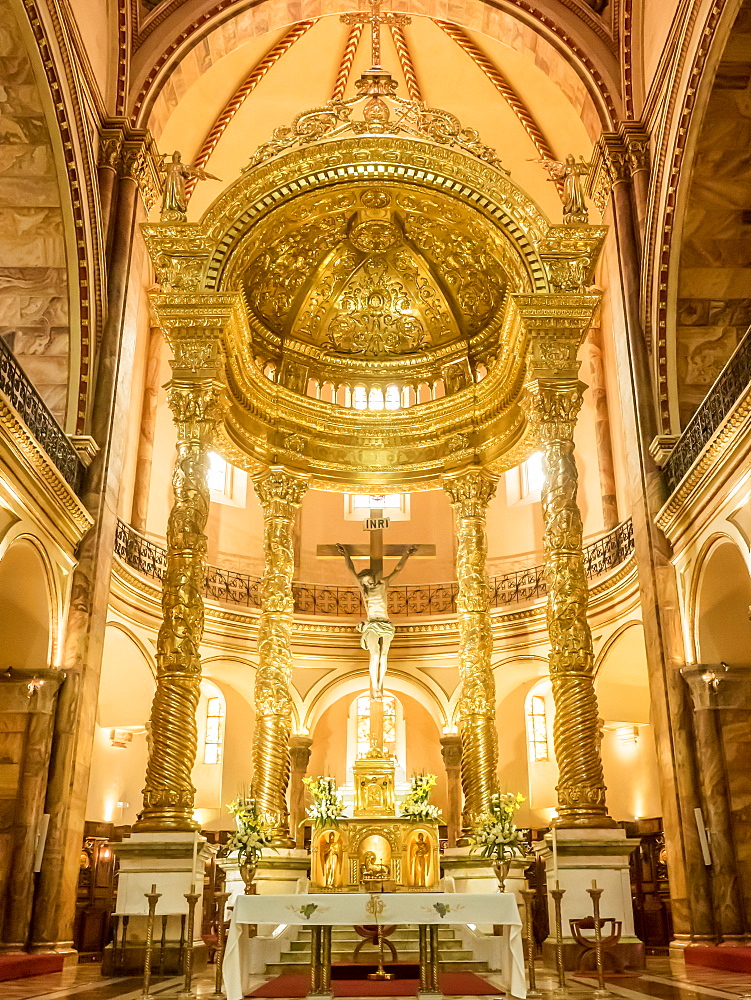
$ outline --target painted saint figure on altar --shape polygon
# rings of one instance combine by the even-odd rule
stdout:
[[[326,836],[321,837],[319,845],[319,852],[324,888],[334,888],[337,882],[342,859],[342,845],[336,833],[332,831]]]
[[[383,685],[386,672],[388,651],[396,629],[389,619],[387,601],[388,584],[403,568],[408,558],[419,549],[417,545],[412,546],[403,554],[392,572],[386,576],[376,572],[370,567],[357,573],[349,553],[344,545],[337,543],[337,549],[344,557],[347,565],[357,582],[363,596],[367,618],[358,627],[361,633],[361,647],[367,650],[370,656],[369,667],[371,690],[371,698],[383,698]]]
[[[410,851],[410,856],[412,883],[414,886],[423,888],[427,886],[430,873],[430,866],[432,849],[430,841],[425,839],[425,834],[421,831],[412,843]]]

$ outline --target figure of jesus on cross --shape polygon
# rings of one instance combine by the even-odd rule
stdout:
[[[383,684],[386,672],[388,652],[396,629],[389,618],[387,598],[388,584],[401,571],[411,555],[418,551],[419,546],[413,545],[407,548],[390,574],[383,576],[382,555],[375,566],[371,565],[358,573],[347,548],[342,544],[337,544],[337,549],[344,557],[348,567],[359,585],[366,611],[366,620],[357,627],[361,633],[361,647],[367,650],[370,658],[369,667],[371,690],[371,699],[381,699],[383,695]],[[372,558],[371,563],[377,562]]]

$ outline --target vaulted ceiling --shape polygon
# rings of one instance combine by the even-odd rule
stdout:
[[[351,2],[330,7],[323,3],[310,6],[323,15],[289,23],[280,6],[227,4],[238,13],[212,23],[199,40],[187,38],[172,53],[158,54],[157,29],[145,42],[134,67],[131,101],[141,123],[150,126],[163,153],[180,149],[186,162],[195,162],[223,180],[198,183],[191,196],[188,218],[198,219],[223,187],[238,176],[260,144],[300,113],[333,99],[354,97],[356,80],[371,64],[369,29],[342,23],[338,10],[357,10],[368,5]],[[587,158],[612,109],[609,82],[585,72],[585,64],[521,11],[501,12],[478,1],[451,21],[410,12],[410,23],[383,31],[382,65],[399,81],[399,94],[451,112],[467,127],[476,129],[484,142],[496,149],[505,167],[553,221],[561,221],[559,194],[536,159],[542,156],[561,158],[570,153]],[[577,0],[568,1],[592,22],[601,21]],[[607,51],[607,21],[600,22],[598,44]],[[394,4],[394,8],[414,9],[415,4]],[[563,33],[573,52],[575,41]]]

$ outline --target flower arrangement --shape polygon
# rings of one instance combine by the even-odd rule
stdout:
[[[498,793],[491,796],[489,812],[481,817],[475,828],[472,839],[473,849],[479,851],[483,857],[501,861],[507,860],[515,856],[524,856],[520,847],[523,837],[522,832],[515,826],[514,817],[524,800],[522,794]]]
[[[337,793],[337,786],[334,778],[327,776],[321,776],[317,778],[304,778],[303,782],[309,790],[313,800],[312,804],[307,810],[307,818],[313,821],[315,828],[331,827],[338,828],[340,819],[344,817],[344,803]]]
[[[264,848],[271,846],[274,828],[266,815],[259,813],[256,800],[249,795],[242,794],[227,806],[229,812],[235,819],[237,830],[230,835],[223,852],[228,854],[236,850],[240,864],[255,864],[262,855]]]
[[[436,776],[432,774],[415,774],[412,779],[410,789],[401,804],[401,815],[413,822],[440,822],[442,818],[438,807],[429,804],[430,790],[436,785]]]

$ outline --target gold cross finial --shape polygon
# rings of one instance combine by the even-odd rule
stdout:
[[[370,24],[371,28],[372,63],[372,69],[380,69],[381,49],[381,43],[380,28],[382,24],[391,27],[402,26],[411,22],[410,17],[392,12],[381,12],[381,6],[385,0],[367,0],[371,11],[341,15],[341,21],[347,24]]]

